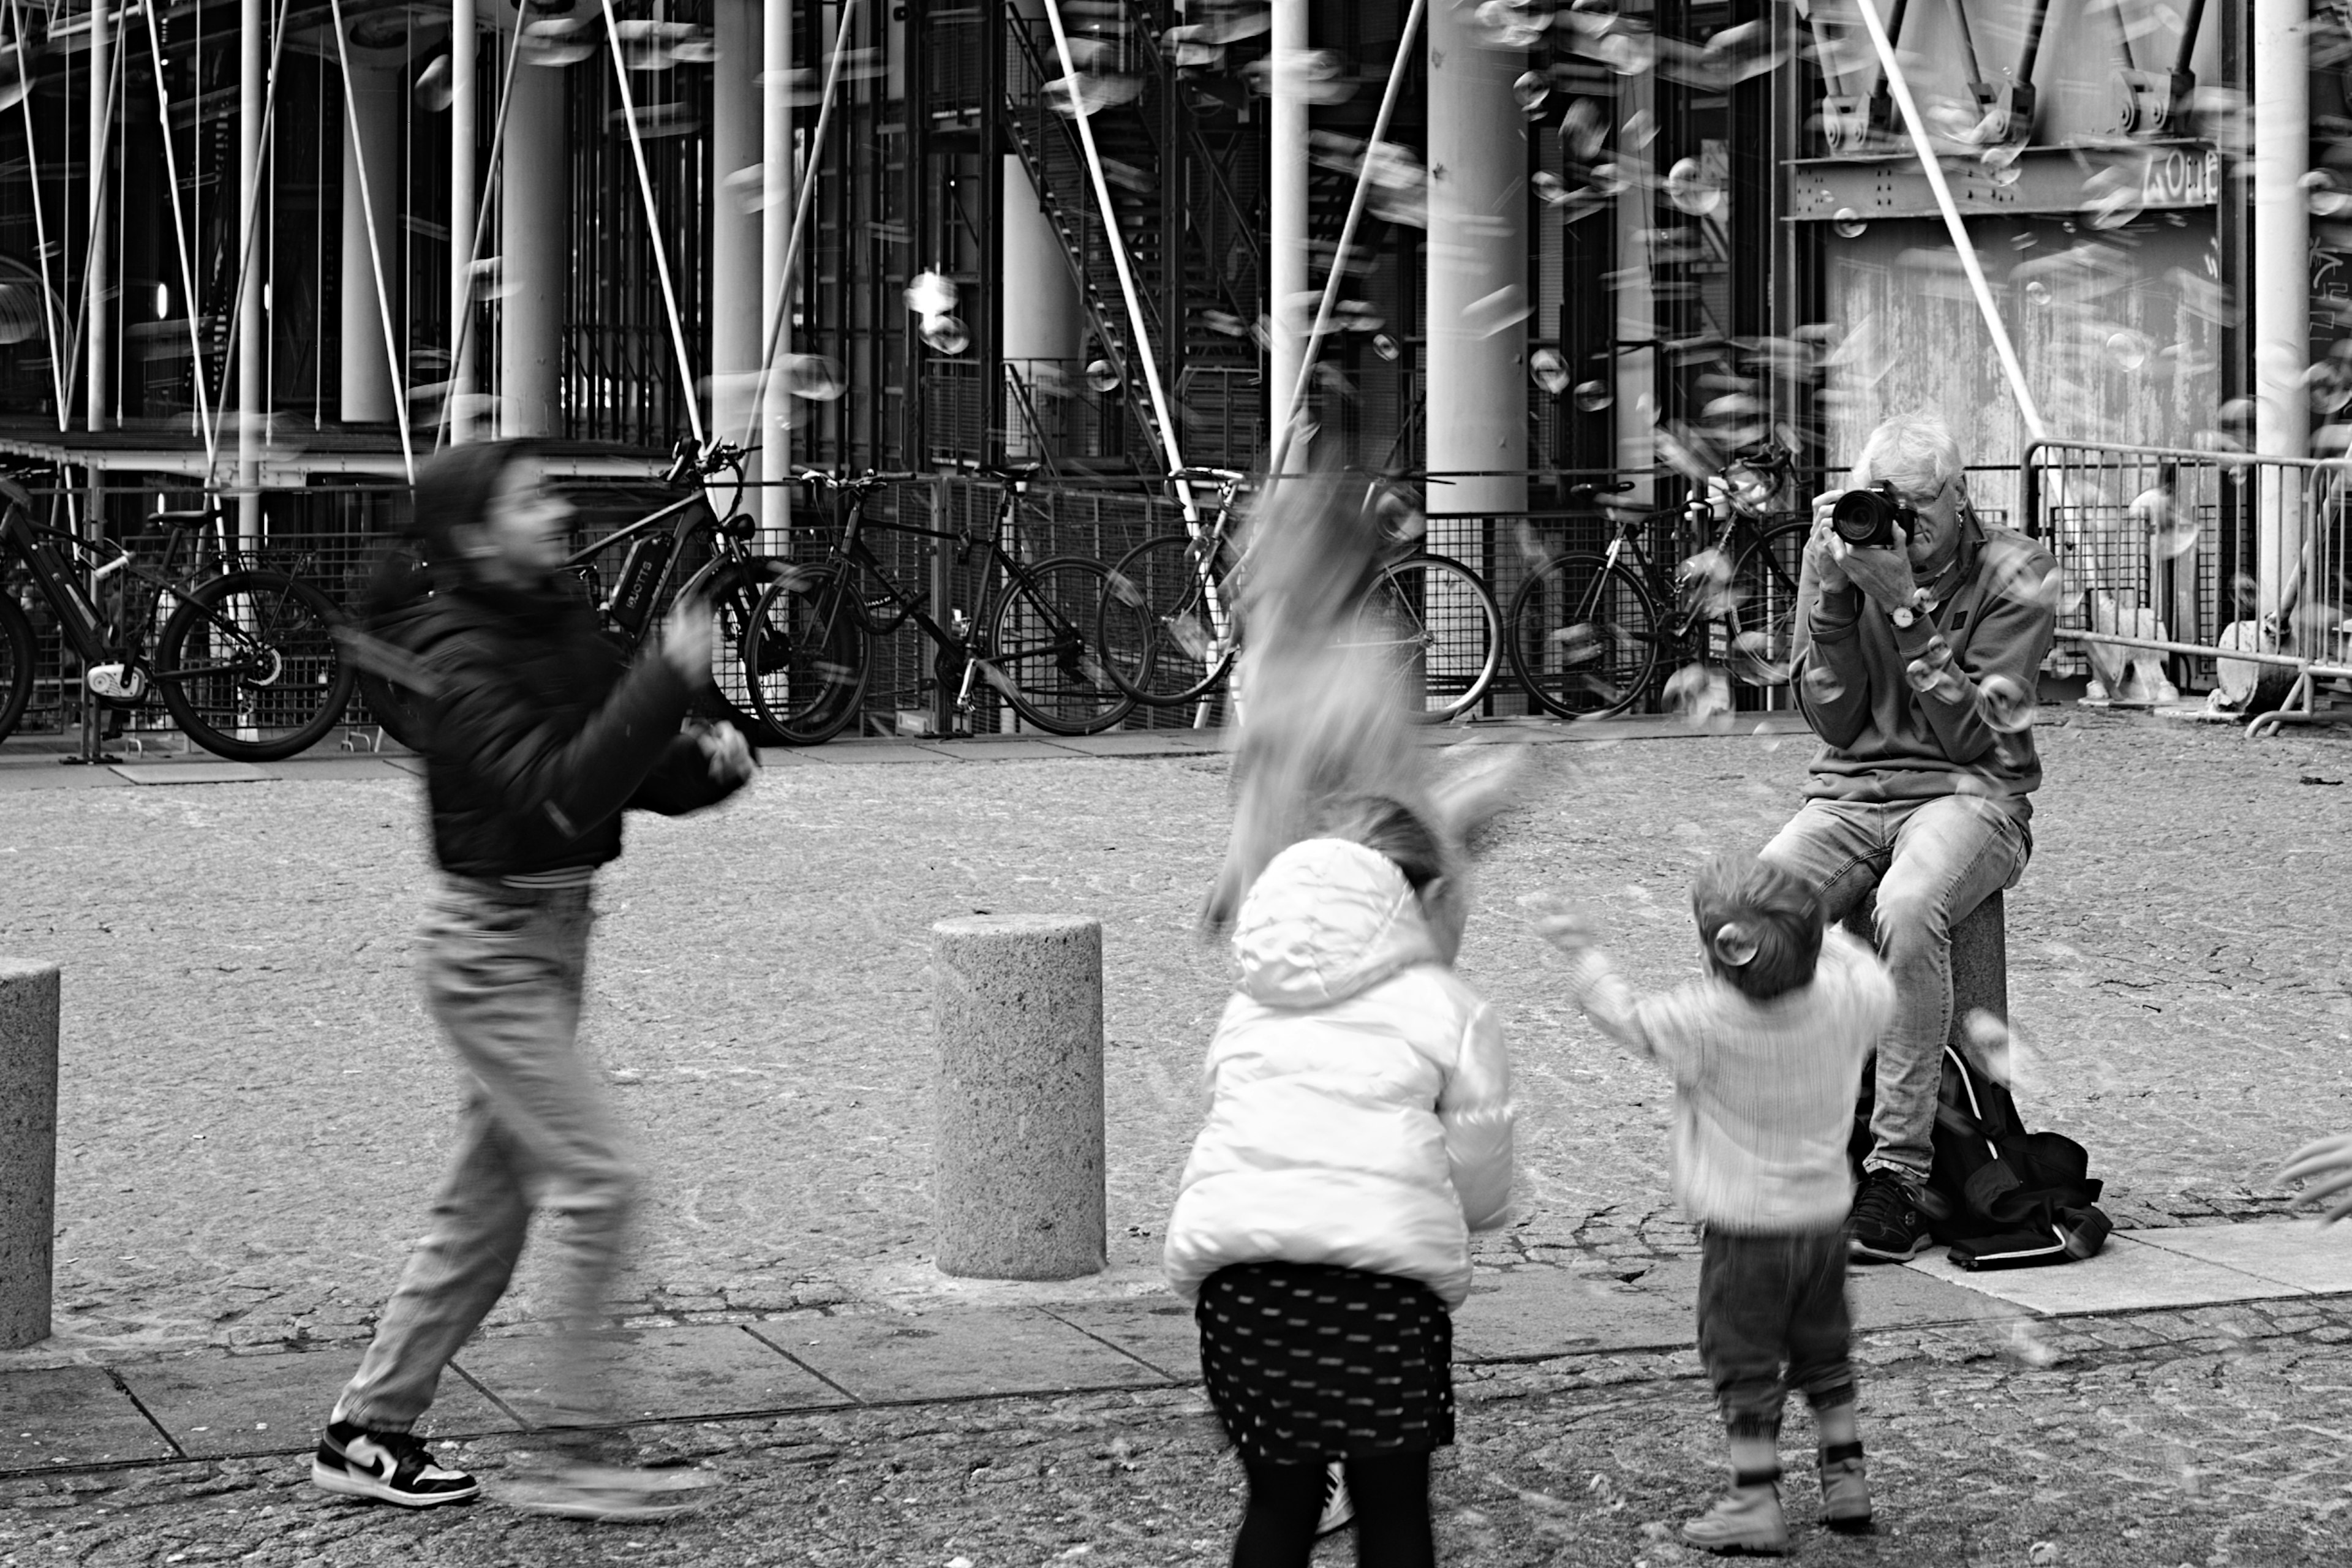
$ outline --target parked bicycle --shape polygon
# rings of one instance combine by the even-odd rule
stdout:
[[[671,488],[690,487],[693,491],[572,552],[556,575],[596,608],[604,633],[631,653],[660,626],[676,600],[698,595],[709,599],[718,623],[712,682],[694,701],[698,715],[734,723],[756,746],[783,743],[751,705],[744,662],[748,634],[761,593],[784,572],[786,563],[751,549],[758,524],[740,510],[745,449],[722,441],[702,447],[682,439],[662,482]],[[402,656],[345,632],[342,639],[359,670],[360,693],[373,716],[394,739],[414,747],[422,737],[421,697],[401,679],[407,672]],[[731,479],[731,489],[723,518],[711,499]]]
[[[1177,706],[1204,698],[1230,671],[1243,642],[1238,595],[1248,552],[1234,539],[1236,500],[1248,477],[1234,470],[1194,467],[1176,472],[1171,480],[1216,487],[1216,507],[1210,520],[1184,532],[1150,539],[1128,552],[1111,570],[1097,615],[1109,674],[1124,691],[1148,706]],[[1419,507],[1396,479],[1380,475],[1370,481],[1363,504],[1383,529],[1384,549],[1347,635],[1349,643],[1376,651],[1418,718],[1437,722],[1465,713],[1484,698],[1500,665],[1501,616],[1478,574],[1458,561],[1425,552],[1425,523]]]
[[[138,709],[152,693],[192,742],[226,758],[259,763],[295,755],[323,739],[342,713],[352,689],[352,674],[338,657],[331,631],[341,617],[324,593],[298,574],[246,566],[218,508],[148,514],[165,530],[166,544],[158,565],[142,563],[122,544],[34,521],[34,499],[17,477],[0,478],[0,568],[13,561],[25,575],[25,591],[46,599],[58,624],[64,645],[79,661],[88,699],[118,712]],[[13,594],[0,593],[0,739],[14,731],[30,701],[35,683],[35,633],[25,605]],[[203,541],[208,533],[216,542],[207,563]]]
[[[1777,509],[1787,496],[1794,466],[1786,449],[1769,443],[1738,455],[1718,473],[1693,483],[1685,504],[1641,515],[1607,506],[1601,496],[1630,490],[1633,484],[1572,486],[1571,500],[1613,511],[1611,536],[1602,552],[1549,554],[1515,594],[1509,615],[1511,660],[1520,681],[1544,710],[1575,719],[1622,712],[1645,697],[1662,658],[1674,652],[1748,685],[1769,689],[1787,684],[1801,557],[1811,528],[1801,513]],[[1678,535],[1704,545],[1668,570]]]
[[[914,473],[833,474],[803,468],[801,480],[835,496],[840,521],[818,561],[796,563],[763,592],[753,612],[745,657],[753,709],[782,739],[799,745],[822,742],[853,723],[861,709],[872,663],[871,641],[912,622],[934,647],[933,676],[967,717],[974,712],[979,683],[984,682],[1027,722],[1054,734],[1094,733],[1118,725],[1135,702],[1108,675],[1096,637],[1095,609],[1108,572],[1099,562],[1070,555],[1032,562],[1020,550],[1015,514],[1035,468],[982,467],[977,471],[1000,482],[1003,497],[986,537],[867,517],[867,500],[882,487],[915,479]],[[953,544],[959,566],[981,552],[995,591],[971,615],[930,602],[929,592],[899,582],[875,554],[866,536],[876,530]]]

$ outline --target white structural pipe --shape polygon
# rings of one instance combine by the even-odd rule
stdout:
[[[499,184],[500,245],[499,430],[504,437],[549,436],[559,428],[562,320],[571,206],[564,133],[564,75],[557,69],[531,68],[513,71],[508,93]]]
[[[1129,374],[1139,368],[1145,381],[1164,461],[1171,474],[1183,469],[1179,436],[1162,382],[1103,165],[1082,97],[1082,83],[1062,17],[1059,0],[1045,0],[1045,12],[1055,40],[1074,127],[1077,132],[1126,309],[1130,333]],[[1189,484],[1179,479],[1175,485],[1189,529],[1197,526],[1197,511]]]
[[[2252,30],[2253,106],[2252,317],[2255,381],[2254,450],[2263,457],[2295,458],[2305,455],[2309,430],[2308,401],[2301,381],[2309,358],[2311,300],[2307,195],[2300,183],[2307,171],[2309,126],[2308,41],[2312,13],[2305,0],[2253,0]],[[2300,489],[2284,472],[2257,469],[2258,605],[2264,615],[2278,611],[2294,581],[2302,552]]]
[[[341,153],[339,408],[341,420],[357,423],[392,422],[403,416],[395,403],[387,347],[392,338],[371,273],[373,255],[368,214],[371,209],[389,216],[396,210],[402,87],[398,67],[354,63],[344,68],[346,102]]]
[[[1288,470],[1293,456],[1303,457],[1303,443],[1293,444],[1304,419],[1314,367],[1334,317],[1352,247],[1365,210],[1379,153],[1386,140],[1425,9],[1426,0],[1412,0],[1391,65],[1333,258],[1306,344],[1287,381],[1273,380],[1269,384],[1276,392],[1288,387],[1285,401],[1276,410],[1268,469],[1274,476]]]
[[[1984,275],[1979,258],[1927,135],[1925,123],[1894,47],[1872,0],[1856,0],[1856,7],[1867,30],[1924,173],[1934,195],[2031,437],[2036,441],[2047,438],[2048,432],[2026,383],[2021,365]]]
[[[1526,54],[1488,45],[1463,0],[1441,0],[1430,12],[1427,41],[1429,144],[1429,321],[1423,394],[1428,470],[1461,474],[1428,497],[1433,511],[1494,515],[1526,510],[1527,420],[1527,121],[1511,89]],[[1483,568],[1483,533],[1475,520],[1433,528],[1431,547]]]
[[[789,279],[795,174],[791,90],[793,0],[761,0],[761,188],[759,328],[762,351],[757,365],[743,444],[762,448],[747,461],[757,477],[782,482],[791,475],[791,394],[769,370],[777,353],[791,352]],[[761,490],[761,525],[779,536],[790,525],[792,493],[789,484],[775,482]]]
[[[29,189],[43,290],[43,325],[54,398],[53,407],[60,433],[67,431],[69,422],[66,370],[67,353],[60,338],[60,303],[49,274],[50,251],[42,192],[42,174],[32,108],[27,52],[20,44],[27,37],[19,0],[8,0],[12,33],[21,46],[14,52],[17,75],[18,101],[26,139]]]
[[[705,426],[699,405],[700,396],[668,260],[667,240],[658,207],[655,199],[613,0],[603,0],[602,9],[626,131],[673,349],[682,389],[684,405],[698,447],[705,440]]]
[[[478,285],[483,261],[482,247],[490,231],[490,204],[502,185],[499,180],[518,68],[521,59],[520,42],[529,20],[530,0],[518,0],[498,98],[499,107],[489,150],[487,178],[478,180],[478,197],[472,205],[471,236],[463,258],[462,277],[473,281],[457,296],[464,304],[453,313],[454,327],[450,359],[451,366],[465,365],[464,384],[467,391],[462,404],[455,390],[456,377],[453,368],[452,389],[443,399],[436,431],[435,448],[472,438],[477,430],[496,430],[497,419],[479,416],[479,400],[474,395],[477,330],[480,313],[476,302],[483,296]]]
[[[713,0],[711,12],[716,60],[713,68],[710,180],[711,244],[709,315],[711,365],[710,428],[722,431],[740,425],[761,342],[761,291],[762,215],[746,199],[745,180],[761,178],[762,107],[758,78],[762,49],[761,0]]]
[[[1304,464],[1306,444],[1295,438],[1297,404],[1289,390],[1302,384],[1314,353],[1301,329],[1302,300],[1310,287],[1309,154],[1310,111],[1300,78],[1309,41],[1309,0],[1272,0],[1270,68],[1268,222],[1269,311],[1266,385],[1271,471]]]
[[[450,353],[442,415],[452,445],[471,439],[474,344],[469,327],[475,293],[472,274],[476,254],[477,152],[478,112],[477,9],[474,0],[454,0],[447,56],[450,72],[450,186],[448,195]]]
[[[401,445],[405,476],[413,485],[415,478],[415,459],[405,405],[405,391],[395,343],[384,268],[381,230],[376,216],[364,144],[355,138],[358,180],[368,259],[378,303],[377,318],[384,342],[386,372],[392,384],[394,405],[398,413],[394,422]],[[347,117],[355,116],[352,68],[341,0],[328,0],[343,84]]]
[[[88,133],[88,195],[89,246],[84,263],[92,280],[87,290],[89,305],[85,341],[86,426],[93,433],[106,428],[112,393],[110,289],[119,300],[120,279],[114,276],[108,211],[113,147],[114,44],[110,0],[95,0],[89,10]]]
[[[211,408],[198,326],[197,294],[188,245],[187,227],[182,204],[174,134],[171,120],[165,65],[153,5],[142,8],[156,90],[159,129],[168,184],[182,291],[181,307],[187,326],[192,360],[194,399],[199,434],[211,451],[217,444],[211,426]]]
[[[259,541],[263,517],[259,489],[266,408],[269,322],[265,309],[262,284],[264,268],[257,264],[252,248],[264,205],[264,144],[269,81],[268,16],[262,0],[242,0],[240,10],[239,132],[240,227],[246,241],[238,274],[237,466],[236,482],[240,538],[248,545]]]

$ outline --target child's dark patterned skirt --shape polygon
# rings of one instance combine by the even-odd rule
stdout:
[[[1205,1386],[1227,1432],[1247,1458],[1277,1463],[1427,1451],[1454,1442],[1450,1319],[1443,1301],[1420,1281],[1328,1266],[1272,1262],[1227,1267],[1204,1281],[1197,1308]]]

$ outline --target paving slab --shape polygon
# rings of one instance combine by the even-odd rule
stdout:
[[[2136,1240],[2134,1234],[2117,1233],[2096,1258],[2056,1267],[1985,1272],[1960,1270],[1938,1249],[1904,1266],[1913,1270],[2050,1316],[2201,1305],[2309,1294],[2307,1289]]]
[[[1196,731],[1187,729],[1159,731],[1118,731],[1097,735],[1060,738],[1054,743],[1066,750],[1087,755],[1112,757],[1147,757],[1185,755],[1216,752],[1225,748],[1225,732],[1215,729]]]
[[[628,1421],[841,1406],[851,1400],[740,1324],[719,1324],[613,1331],[598,1337],[596,1352],[610,1358],[618,1411]],[[504,1336],[476,1341],[457,1356],[457,1365],[509,1406],[530,1418],[552,1355],[563,1353],[564,1341],[549,1336]]]
[[[1540,1268],[1475,1276],[1469,1297],[1454,1315],[1456,1356],[1468,1361],[1522,1360],[1601,1351],[1679,1348],[1695,1342],[1695,1319],[1689,1293],[1661,1288],[1645,1289],[1610,1279],[1586,1279],[1559,1269]]]
[[[968,1308],[912,1314],[885,1313],[845,1315],[815,1321],[762,1322],[754,1331],[855,1397],[868,1402],[1066,1392],[1078,1389],[1161,1385],[1172,1380],[1160,1370],[1100,1342],[1042,1310]]]
[[[2019,1308],[1918,1270],[1895,1266],[1849,1267],[1846,1289],[1855,1328],[1871,1331],[1975,1321],[1992,1315],[2017,1315]],[[1700,1259],[1682,1257],[1659,1262],[1634,1282],[1634,1288],[1664,1295],[1690,1315],[1694,1336]]]
[[[2352,1294],[2352,1226],[2332,1226],[2323,1229],[2309,1220],[2137,1230],[2123,1234],[2146,1246],[2317,1294]]]
[[[255,764],[229,762],[198,763],[114,763],[110,771],[137,785],[168,785],[268,782],[274,775]]]
[[[175,1458],[170,1443],[100,1367],[73,1366],[8,1373],[0,1378],[0,1472]]]
[[[1138,1358],[1175,1382],[1195,1382],[1201,1378],[1198,1327],[1192,1309],[1180,1300],[1164,1296],[1129,1300],[1058,1305],[1049,1310],[1054,1316]]]
[[[121,1366],[116,1370],[151,1415],[193,1457],[219,1457],[283,1451],[312,1442],[356,1364],[355,1351],[341,1351],[250,1356],[200,1355]],[[426,1436],[517,1430],[515,1423],[460,1377],[444,1376],[433,1406],[417,1427]]]
[[[837,765],[929,763],[960,762],[966,759],[942,745],[920,744],[909,742],[879,742],[868,743],[830,744],[808,748],[804,753],[813,761]]]

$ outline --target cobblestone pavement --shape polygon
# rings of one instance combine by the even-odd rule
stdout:
[[[415,1563],[477,1568],[601,1563],[899,1565],[1193,1564],[1223,1562],[1239,1507],[1240,1473],[1197,1389],[914,1405],[781,1419],[639,1427],[627,1436],[638,1461],[698,1463],[725,1478],[724,1501],[699,1517],[642,1528],[600,1528],[525,1517],[495,1501],[421,1516],[336,1501],[307,1486],[305,1461],[280,1457],[0,1481],[0,1564]],[[2344,1561],[2352,1545],[2345,1471],[2347,1303],[2209,1308],[2071,1321],[2029,1338],[2014,1324],[1980,1323],[1867,1335],[1857,1348],[1881,1532],[1867,1540],[1831,1536],[1816,1527],[1807,1422],[1792,1415],[1782,1458],[1801,1561],[1966,1568],[2276,1568]],[[1707,1561],[1674,1544],[1673,1531],[1721,1482],[1719,1440],[1693,1354],[1588,1355],[1460,1373],[1460,1445],[1440,1456],[1434,1489],[1442,1559],[1482,1565],[1649,1566]],[[495,1438],[458,1446],[453,1457],[496,1486],[526,1438]],[[1334,1542],[1320,1562],[1352,1560]]]
[[[654,1178],[625,1311],[645,1321],[874,1300],[939,1289],[927,1263],[929,1058],[926,937],[931,920],[972,910],[1082,910],[1106,923],[1112,1271],[1098,1290],[1150,1289],[1161,1221],[1199,1112],[1194,1076],[1223,993],[1223,955],[1190,937],[1191,916],[1223,841],[1222,758],[774,768],[748,797],[708,819],[635,822],[630,855],[605,879],[588,1028]],[[417,1229],[450,1132],[457,1084],[415,996],[407,940],[427,870],[414,784],[323,781],[0,795],[0,950],[66,965],[57,1353],[212,1343],[254,1346],[361,1337]],[[2352,744],[2322,731],[2251,745],[2232,731],[2071,712],[2048,727],[2037,860],[2009,903],[2012,1002],[2029,1064],[2028,1114],[2085,1142],[2121,1225],[2204,1223],[2278,1212],[2265,1174],[2300,1140],[2352,1124],[2342,1047],[2352,1038],[2341,856]],[[1690,1246],[1664,1195],[1666,1084],[1574,1020],[1513,899],[1545,885],[1596,900],[1635,979],[1663,984],[1688,973],[1686,872],[1710,847],[1759,844],[1793,807],[1808,742],[1736,735],[1536,747],[1494,843],[1462,968],[1505,1009],[1522,1082],[1521,1216],[1481,1261],[1631,1272]],[[530,1316],[529,1275],[500,1321]]]

